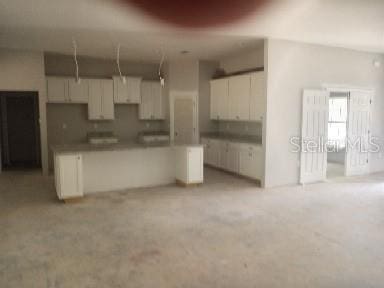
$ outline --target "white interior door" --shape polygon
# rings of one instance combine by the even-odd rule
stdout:
[[[174,106],[174,127],[175,131],[174,136],[174,142],[177,144],[190,144],[194,143],[195,130],[194,123],[194,102],[192,99],[183,98],[179,99],[175,99]]]
[[[170,132],[171,142],[178,144],[194,144],[199,143],[198,116],[198,93],[194,91],[183,91],[171,90],[169,96],[170,94]]]
[[[328,120],[329,106],[329,92],[320,90],[304,90],[303,96],[302,115],[302,144],[300,165],[301,169],[300,178],[300,183],[305,184],[326,180],[327,158],[326,150],[323,144],[327,141]]]
[[[370,113],[370,108],[372,96],[372,92],[368,91],[353,91],[350,92],[348,120],[347,125],[347,137],[345,175],[347,176],[362,175],[369,173],[369,155],[368,151],[369,145],[369,135]]]

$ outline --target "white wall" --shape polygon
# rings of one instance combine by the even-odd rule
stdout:
[[[46,86],[44,68],[44,57],[43,53],[28,52],[0,49],[0,90],[17,91],[38,91],[39,95],[40,122],[40,126],[42,157],[42,168],[44,174],[48,174],[47,137],[46,106]]]
[[[265,186],[270,187],[298,183],[299,177],[299,154],[291,153],[291,148],[289,140],[291,136],[300,136],[301,130],[301,114],[302,92],[304,88],[321,88],[323,83],[340,84],[375,88],[376,93],[372,113],[372,135],[383,137],[384,133],[384,71],[382,66],[379,70],[373,66],[374,59],[381,59],[382,64],[384,60],[382,55],[359,52],[350,50],[298,43],[280,40],[268,40],[266,47],[266,69],[268,77],[267,84],[266,152],[266,165]],[[380,159],[380,155],[376,154],[371,156],[371,172],[384,171],[384,159]]]
[[[219,62],[201,61],[199,63],[199,129],[201,133],[217,131],[218,129],[218,125],[217,121],[210,121],[210,81],[218,68],[219,68]]]
[[[264,45],[261,46],[247,52],[243,52],[221,59],[220,64],[220,68],[224,69],[227,73],[231,73],[260,67],[264,67]]]

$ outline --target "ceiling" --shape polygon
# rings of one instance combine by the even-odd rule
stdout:
[[[0,0],[0,47],[53,52],[68,54],[72,53],[72,39],[76,40],[79,55],[84,55],[107,58],[115,58],[117,45],[121,43],[121,58],[148,61],[158,61],[163,51],[168,59],[176,59],[180,57],[186,57],[202,59],[217,59],[244,50],[248,50],[261,45],[263,38],[276,38],[384,53],[384,1],[380,0],[272,0],[268,6],[241,22],[228,26],[202,30],[189,31],[177,29],[156,21],[143,14],[132,7],[122,6],[113,0]],[[181,50],[191,51],[186,55],[179,54]]]

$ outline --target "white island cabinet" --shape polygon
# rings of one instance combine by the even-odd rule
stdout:
[[[55,157],[55,177],[57,193],[60,199],[80,197],[97,192],[104,192],[122,190],[133,188],[150,187],[172,184],[179,180],[186,184],[203,183],[203,147],[199,145],[183,146],[166,145],[155,147],[148,147],[135,144],[118,143],[110,145],[97,145],[87,144],[55,146],[53,150]]]
[[[82,158],[81,154],[73,153],[75,154],[59,154],[55,155],[54,161],[55,169],[55,182],[57,194],[59,199],[64,200],[76,198],[83,197],[83,177]]]
[[[176,157],[175,161],[176,167],[176,178],[177,182],[183,185],[199,184],[203,183],[203,169],[204,163],[203,154],[203,148],[200,146],[193,147],[181,146],[175,148],[176,152]]]

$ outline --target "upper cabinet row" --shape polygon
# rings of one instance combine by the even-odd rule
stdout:
[[[75,104],[88,104],[89,120],[114,120],[114,104],[139,104],[139,116],[141,120],[159,120],[164,119],[163,104],[163,92],[160,84],[156,81],[142,81],[141,78],[127,77],[123,80],[117,76],[112,79],[83,79],[78,83],[74,78],[54,77],[47,77],[47,87],[48,103]]]
[[[265,91],[265,72],[255,72],[255,73],[214,80],[211,81],[211,97],[210,118],[213,120],[224,120],[247,121],[261,121],[264,115],[266,98]]]

